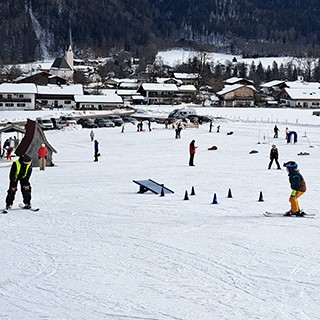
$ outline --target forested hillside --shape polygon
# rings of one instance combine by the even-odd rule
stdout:
[[[0,34],[1,44],[0,59],[1,63],[31,61],[61,54],[68,40],[69,30],[71,30],[75,51],[84,56],[106,54],[111,51],[126,50],[139,57],[152,55],[160,48],[175,46],[209,45],[216,48],[222,48],[231,53],[241,53],[245,55],[317,54],[320,44],[319,34],[320,22],[320,2],[316,0],[205,0],[90,0],[54,0],[50,1],[36,0],[1,0],[0,5]]]

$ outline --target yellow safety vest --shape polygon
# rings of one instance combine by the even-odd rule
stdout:
[[[16,159],[15,164],[16,162],[16,167],[15,180],[17,180],[21,169],[21,164],[18,159],[17,161]],[[22,178],[25,178],[27,175],[29,169],[31,165],[31,163],[29,163],[26,168],[25,174],[24,174]]]

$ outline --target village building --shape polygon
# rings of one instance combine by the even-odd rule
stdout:
[[[269,95],[275,96],[281,92],[286,86],[287,88],[286,82],[281,80],[274,80],[260,85],[260,88],[263,93]]]
[[[75,95],[74,98],[76,105],[76,109],[79,110],[106,110],[111,109],[118,108],[123,106],[123,101],[121,97],[115,93],[109,93],[111,94],[103,95]]]
[[[156,83],[142,83],[138,91],[141,95],[145,97],[146,104],[173,104],[175,100],[176,95],[179,91],[178,87],[174,84]]]
[[[178,86],[183,85],[183,81],[179,80],[180,79],[171,78],[167,78],[157,77],[156,80],[157,83],[174,84],[176,84]]]
[[[35,84],[27,83],[23,84],[9,83],[2,83],[0,86],[0,110],[31,110],[35,108],[35,102],[37,90],[37,86]]]
[[[245,85],[249,85],[247,86],[252,85],[253,87],[254,83],[252,80],[249,80],[244,78],[232,77],[230,78],[229,78],[225,80],[224,79],[224,84],[227,85],[234,85],[238,84]]]
[[[125,105],[130,104],[144,104],[144,97],[136,90],[127,90],[117,89],[116,91],[117,95],[121,97]]]
[[[195,99],[197,92],[197,90],[195,86],[193,85],[180,85],[178,88],[178,93],[177,91],[175,100],[177,101],[186,102],[186,103],[191,102]]]
[[[280,103],[286,106],[292,107],[309,108],[319,108],[320,106],[320,89],[308,88],[286,88],[279,94]]]
[[[223,107],[249,107],[254,106],[254,96],[257,91],[254,86],[250,85],[235,84],[233,85],[229,85],[225,87],[225,88],[215,94],[219,97],[219,105]]]
[[[69,33],[69,42],[66,49],[64,57],[57,57],[54,61],[50,68],[50,73],[53,75],[66,79],[66,80],[71,82],[73,81],[74,67],[74,56],[72,47],[72,43],[71,30]]]
[[[75,108],[75,98],[74,100],[75,95],[83,95],[83,86],[80,84],[76,84],[74,85],[61,85],[59,86],[55,85],[41,86],[37,86],[38,91],[36,95],[36,101],[38,107],[61,108]]]
[[[47,85],[49,84],[62,85],[67,83],[66,79],[53,75],[48,72],[44,71],[39,71],[37,72],[25,77],[20,77],[15,80],[16,83],[33,83],[37,85]]]
[[[175,79],[182,81],[183,84],[186,85],[193,85],[197,88],[199,84],[199,74],[197,73],[175,73],[173,74]]]

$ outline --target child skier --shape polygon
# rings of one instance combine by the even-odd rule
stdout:
[[[300,210],[298,199],[301,195],[303,195],[306,190],[306,183],[303,177],[297,168],[298,166],[296,162],[292,161],[287,161],[289,162],[284,163],[284,167],[286,167],[288,173],[290,185],[291,185],[292,191],[289,200],[292,209],[285,213],[286,216],[294,215],[299,216],[304,216],[305,214],[304,212]]]

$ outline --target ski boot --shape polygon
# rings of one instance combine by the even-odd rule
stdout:
[[[290,209],[289,211],[285,212],[284,216],[290,216],[294,214]]]
[[[298,217],[302,217],[306,215],[306,213],[304,211],[300,210],[294,214]]]

